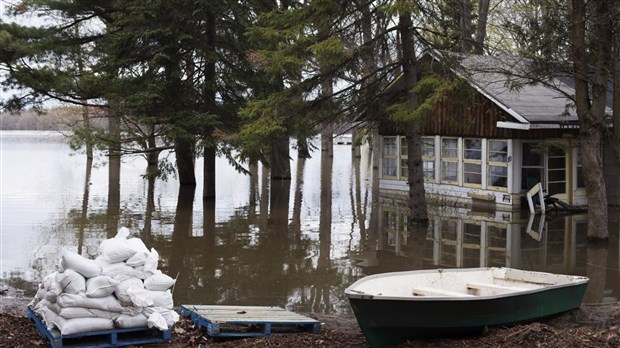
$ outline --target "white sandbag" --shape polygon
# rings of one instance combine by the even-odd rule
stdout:
[[[122,314],[114,321],[115,328],[136,328],[145,327],[149,326],[147,321],[148,319],[144,314],[140,313],[133,316]]]
[[[151,248],[149,255],[146,260],[144,266],[144,270],[145,274],[149,275],[156,274],[157,269],[159,260],[159,255],[157,251],[153,248]]]
[[[130,298],[132,303],[138,306],[146,307],[154,305],[154,300],[152,294],[151,296],[151,291],[147,290],[143,288],[142,289],[136,288],[130,288],[127,292]]]
[[[144,280],[144,285],[146,289],[156,291],[164,291],[170,288],[175,283],[175,279],[174,279],[169,276],[165,274],[157,274],[149,277]]]
[[[76,294],[83,293],[86,289],[85,279],[82,275],[75,271],[71,269],[65,269],[62,273],[58,273],[56,276],[57,281],[60,285],[61,293]]]
[[[55,282],[52,287],[48,288],[46,293],[46,297],[45,299],[51,303],[56,303],[57,299],[61,292],[60,284],[56,282]]]
[[[54,272],[52,273],[51,273],[45,277],[44,278],[42,283],[44,288],[47,290],[49,290],[56,286],[57,286],[57,281],[56,279],[58,272]]]
[[[79,254],[65,249],[62,254],[62,258],[61,265],[63,269],[71,269],[81,274],[86,278],[96,277],[101,274],[102,270],[101,266],[94,260],[88,259]]]
[[[29,308],[31,308],[36,312],[38,313],[38,309],[39,310],[44,307],[48,307],[49,303],[46,299],[43,299],[34,305]]]
[[[35,311],[45,324],[47,329],[50,330],[54,328],[55,326],[55,321],[57,320],[58,316],[58,315],[48,308],[44,306],[42,306],[42,307]]]
[[[145,307],[143,312],[145,316],[150,317],[150,316],[153,312],[157,312],[161,314],[165,319],[167,323],[167,325],[170,329],[179,319],[179,315],[176,311],[162,307]]]
[[[112,312],[98,309],[81,307],[65,307],[67,308],[62,308],[58,314],[62,317],[66,319],[85,318],[104,318],[114,320],[121,314],[117,312]]]
[[[42,284],[46,291],[45,298],[43,298],[47,300],[51,303],[55,303],[57,297],[61,291],[60,285],[56,279],[58,272],[54,272],[44,277]]]
[[[114,329],[114,325],[112,320],[104,318],[85,318],[65,319],[59,316],[55,319],[54,323],[62,335],[67,335],[95,331]]]
[[[128,290],[128,293],[132,302],[136,305],[146,307],[153,306],[162,307],[170,309],[174,308],[173,307],[173,299],[170,290],[164,291],[152,291],[150,290],[133,288]]]
[[[133,306],[123,306],[122,314],[125,314],[130,316],[134,316],[144,312],[143,311],[144,307],[132,305]]]
[[[168,330],[168,326],[166,321],[164,317],[158,312],[153,312],[148,318],[147,323],[149,328],[156,328],[162,331]]]
[[[120,303],[125,306],[129,306],[134,305],[129,295],[128,290],[133,289],[144,289],[144,285],[141,279],[135,278],[130,278],[120,282],[116,287],[114,294]]]
[[[126,260],[126,264],[133,267],[143,266],[145,263],[150,253],[150,252],[146,246],[140,238],[131,238],[127,240],[127,244],[136,252],[133,256]]]
[[[126,227],[121,227],[114,238],[119,239],[127,239],[130,234],[130,232],[128,228]]]
[[[122,238],[111,238],[103,241],[100,246],[99,251],[102,257],[100,258],[110,263],[114,263],[123,262],[133,256],[137,252],[129,246],[126,239]]]
[[[122,307],[118,300],[114,296],[110,296],[97,298],[90,298],[83,295],[63,294],[58,297],[58,302],[59,306],[63,308],[70,307],[82,307],[98,309],[114,312],[122,313]]]
[[[103,270],[102,275],[104,275],[113,278],[118,281],[122,281],[132,277],[135,277],[140,274],[131,267],[127,265],[123,262],[117,262],[119,263],[114,263],[103,266]]]
[[[112,278],[108,276],[98,276],[93,278],[87,279],[86,284],[86,297],[103,297],[108,296],[113,294],[119,281]]]

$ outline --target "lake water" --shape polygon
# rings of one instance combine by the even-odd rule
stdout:
[[[253,176],[238,173],[224,158],[217,159],[217,200],[202,201],[202,159],[197,160],[196,173],[199,183],[195,189],[180,189],[175,178],[152,180],[145,179],[147,161],[139,156],[123,157],[119,172],[101,153],[90,167],[85,155],[70,151],[65,135],[53,132],[1,131],[0,136],[0,276],[3,281],[18,279],[36,283],[57,267],[63,247],[95,258],[102,240],[113,236],[118,228],[124,226],[160,253],[160,270],[178,279],[174,289],[175,304],[209,304],[276,305],[297,311],[349,315],[351,311],[343,290],[361,276],[381,272],[439,267],[509,266],[519,268],[590,276],[591,280],[585,302],[594,303],[616,302],[619,293],[618,210],[610,210],[610,245],[606,248],[589,248],[585,242],[586,217],[581,215],[534,217],[517,212],[481,212],[452,207],[432,207],[429,231],[420,239],[405,229],[406,211],[404,201],[376,191],[369,148],[363,147],[359,158],[352,156],[350,145],[334,145],[333,160],[317,151],[308,160],[298,160],[292,146],[291,181],[270,183],[267,168],[259,166]]]

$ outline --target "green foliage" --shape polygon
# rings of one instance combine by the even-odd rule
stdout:
[[[397,103],[389,107],[390,115],[390,120],[402,123],[423,121],[428,117],[432,116],[438,103],[446,96],[451,95],[455,101],[460,100],[465,103],[471,95],[471,88],[463,79],[437,75],[438,74],[429,74],[419,80],[410,92],[416,95],[418,103],[417,107],[413,107],[407,103]]]

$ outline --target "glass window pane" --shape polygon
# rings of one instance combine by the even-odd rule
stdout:
[[[535,144],[529,143],[523,143],[523,156],[522,160],[524,166],[542,166],[543,162],[543,157],[535,147]]]
[[[458,166],[456,162],[442,162],[442,180],[451,181],[457,181],[457,170]]]

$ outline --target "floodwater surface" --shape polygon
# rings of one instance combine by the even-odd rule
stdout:
[[[58,267],[63,247],[93,258],[97,256],[99,244],[124,226],[160,254],[159,269],[178,279],[173,291],[175,304],[275,305],[297,311],[339,314],[351,312],[343,290],[358,278],[373,273],[428,268],[503,266],[588,276],[592,279],[584,302],[595,303],[616,302],[619,290],[618,211],[610,211],[610,245],[605,248],[590,248],[585,244],[586,220],[584,215],[548,215],[544,217],[515,212],[479,212],[453,207],[430,207],[431,223],[422,237],[406,230],[406,203],[377,190],[369,147],[363,145],[360,157],[353,156],[350,145],[334,145],[333,157],[316,150],[310,159],[299,160],[292,145],[291,180],[270,182],[267,167],[246,168],[252,175],[237,172],[224,158],[217,158],[217,198],[211,201],[202,199],[202,159],[196,159],[198,186],[181,189],[173,176],[165,180],[147,178],[147,161],[139,156],[124,156],[120,163],[110,162],[102,152],[90,163],[85,155],[71,151],[66,136],[55,132],[25,131],[1,131],[0,139],[0,281],[23,280],[35,284]],[[160,157],[173,161],[173,154],[163,153]]]

